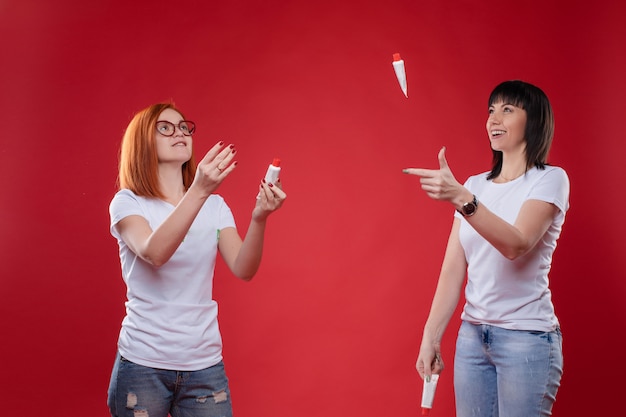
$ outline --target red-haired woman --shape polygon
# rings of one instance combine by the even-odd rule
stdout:
[[[231,211],[221,196],[214,194],[224,179],[236,168],[235,147],[221,142],[212,147],[196,166],[192,149],[192,136],[196,127],[171,103],[151,105],[135,115],[126,130],[120,152],[119,189],[110,205],[111,233],[118,240],[122,274],[127,287],[126,313],[118,340],[118,349],[108,393],[108,403],[112,417],[145,415],[150,417],[183,416],[232,416],[232,410],[229,387],[222,360],[222,345],[217,319],[217,305],[212,296],[212,284],[215,262],[218,250],[233,275],[249,281],[257,272],[261,259],[265,226],[268,216],[281,207],[286,197],[280,185],[261,183],[248,230],[243,241],[238,234]]]

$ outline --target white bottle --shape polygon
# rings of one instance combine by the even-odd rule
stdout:
[[[280,159],[276,158],[274,158],[272,164],[269,165],[264,179],[268,183],[275,184],[278,179],[281,168],[280,167]]]
[[[408,92],[404,60],[401,58],[399,53],[393,53],[393,60],[392,64],[397,78],[401,88],[406,98],[408,98]]]
[[[433,402],[439,376],[438,374],[432,374],[428,381],[424,378],[422,397],[422,401],[421,405],[422,409],[422,415],[424,416],[428,415],[433,406]]]
[[[264,178],[266,183],[270,184],[274,184],[278,179],[281,168],[280,167],[280,159],[274,157],[272,164],[269,165],[266,173]],[[257,195],[256,200],[260,199],[261,193],[260,191]]]

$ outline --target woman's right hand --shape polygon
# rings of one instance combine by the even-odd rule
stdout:
[[[221,141],[212,147],[198,164],[194,180],[190,188],[193,188],[202,193],[203,197],[207,197],[214,192],[215,192],[223,180],[235,169],[237,162],[233,160],[236,152],[234,143],[225,147],[223,142]]]
[[[438,344],[422,342],[419,354],[416,363],[416,368],[421,378],[429,381],[432,374],[440,374],[444,368],[444,364],[441,355],[440,345]]]
[[[407,168],[402,171],[405,173],[411,175],[419,176],[422,190],[431,198],[435,200],[451,202],[458,210],[465,202],[470,201],[473,195],[457,181],[448,164],[445,155],[446,148],[442,147],[438,154],[439,169]]]

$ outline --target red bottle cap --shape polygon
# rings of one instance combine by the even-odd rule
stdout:
[[[280,166],[281,160],[278,158],[274,158],[272,164],[273,166],[278,167]]]
[[[393,61],[400,61],[401,59],[400,54],[398,53],[394,53],[393,56]]]
[[[430,409],[431,408],[426,408],[422,407],[422,415],[427,416],[425,415],[429,415]]]

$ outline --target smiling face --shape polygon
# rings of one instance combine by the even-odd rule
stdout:
[[[160,164],[174,162],[182,164],[188,161],[192,155],[192,136],[185,136],[178,126],[183,119],[182,115],[171,108],[167,108],[161,112],[157,121],[167,121],[176,126],[173,136],[165,136],[157,131],[155,136],[158,160]]]
[[[493,150],[505,153],[513,153],[517,154],[525,152],[526,144],[525,135],[527,116],[526,110],[508,103],[498,101],[489,107],[489,116],[486,123],[486,128],[491,144]]]

